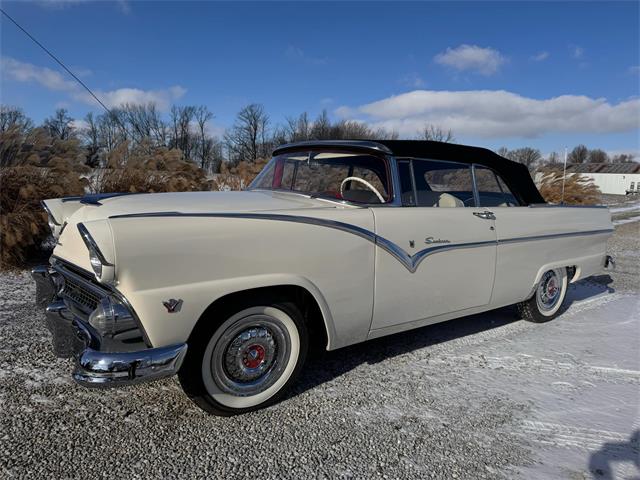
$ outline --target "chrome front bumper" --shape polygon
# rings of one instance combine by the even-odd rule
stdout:
[[[137,351],[110,352],[99,350],[100,341],[85,322],[71,311],[62,299],[58,296],[63,280],[46,265],[32,269],[32,276],[36,283],[36,304],[45,308],[47,326],[53,337],[53,349],[56,355],[63,358],[75,357],[76,364],[72,375],[75,381],[86,387],[115,387],[155,380],[173,375],[178,372],[186,355],[187,347],[186,343],[157,348],[149,348]]]

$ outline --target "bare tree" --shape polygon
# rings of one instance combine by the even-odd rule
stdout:
[[[612,156],[611,162],[614,163],[629,163],[634,162],[634,156],[631,154],[618,154],[613,157]]]
[[[456,141],[451,130],[450,129],[446,131],[440,127],[432,124],[429,124],[424,127],[420,133],[420,138],[424,140],[434,141],[448,143],[452,143]]]
[[[180,149],[187,160],[193,160],[192,155],[192,151],[194,146],[193,137],[191,133],[191,125],[196,113],[196,106],[174,106],[171,109],[170,115],[171,117],[172,132],[173,136],[170,142],[170,147]]]
[[[325,140],[330,139],[331,131],[331,120],[330,120],[326,109],[323,109],[314,122],[311,128],[311,138],[317,140]]]
[[[589,150],[586,146],[581,144],[575,147],[569,154],[567,158],[568,163],[585,163],[587,160],[589,154]]]
[[[225,136],[225,142],[229,151],[230,161],[235,162],[245,160],[250,161],[254,161],[265,154],[269,146],[267,143],[268,127],[269,118],[265,111],[263,106],[259,104],[250,104],[242,109],[238,114],[234,124]]]
[[[43,125],[48,131],[51,137],[60,139],[61,140],[68,140],[73,134],[73,128],[72,124],[73,120],[68,114],[66,109],[61,108],[56,110],[55,114],[45,120]]]
[[[560,156],[557,152],[554,151],[549,154],[545,163],[548,165],[557,165],[561,163]]]
[[[100,143],[100,132],[98,124],[92,112],[88,112],[84,118],[85,126],[80,132],[81,136],[85,143],[87,151],[86,158],[86,164],[91,167],[97,167],[100,162],[100,158],[99,154],[101,146]]]
[[[0,133],[5,132],[11,129],[18,129],[23,132],[33,128],[33,123],[24,113],[20,108],[2,105],[0,108]]]
[[[588,163],[609,163],[609,158],[608,154],[604,151],[600,149],[594,149],[589,151],[588,159]]]
[[[509,150],[508,148],[503,146],[504,147],[501,147],[495,152],[499,155],[506,158],[509,158]]]
[[[529,170],[533,170],[538,162],[542,159],[542,155],[540,151],[536,149],[529,147],[526,147],[517,149],[508,151],[506,158],[516,162],[524,164]]]
[[[213,140],[207,135],[206,128],[207,122],[213,118],[213,113],[209,111],[206,106],[201,106],[196,108],[195,113],[195,117],[198,128],[198,137],[200,161],[200,167],[203,169],[208,169],[211,155],[214,144]]]

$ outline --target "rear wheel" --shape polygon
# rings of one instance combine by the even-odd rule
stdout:
[[[554,318],[558,315],[567,292],[568,286],[568,277],[566,268],[557,268],[545,272],[541,278],[532,297],[524,302],[517,304],[518,311],[522,318],[528,321],[538,323],[542,323],[550,320]]]
[[[180,382],[188,396],[203,409],[213,414],[227,416],[257,410],[277,402],[295,380],[303,366],[307,354],[308,336],[304,318],[295,304],[288,302],[263,302],[258,300],[236,307],[236,312],[229,315],[220,323],[210,322],[197,331],[190,342],[187,357],[179,373]]]

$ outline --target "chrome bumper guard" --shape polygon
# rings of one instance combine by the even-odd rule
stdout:
[[[76,382],[87,387],[115,387],[155,380],[177,374],[187,353],[187,344],[183,343],[165,347],[153,348],[130,352],[105,352],[95,348],[99,343],[85,322],[74,314],[57,295],[61,282],[56,273],[47,266],[41,266],[32,269],[32,276],[36,283],[36,304],[45,308],[47,326],[53,337],[53,350],[56,355],[63,358],[75,357],[76,363],[72,376]]]

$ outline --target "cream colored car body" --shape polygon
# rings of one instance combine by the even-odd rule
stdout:
[[[44,203],[60,225],[66,223],[53,254],[91,273],[88,251],[76,226],[81,223],[88,229],[107,261],[115,266],[115,288],[131,303],[153,348],[185,342],[209,305],[226,295],[259,287],[294,285],[304,288],[314,297],[322,314],[328,338],[327,349],[334,349],[384,335],[520,302],[530,297],[543,272],[556,267],[575,267],[573,281],[599,273],[604,267],[606,240],[612,230],[609,212],[604,208],[491,207],[496,219],[486,219],[473,215],[487,209],[383,206],[360,207],[289,193],[256,190],[244,192],[207,192],[128,195],[104,199],[95,205],[75,201],[49,200]],[[170,299],[182,299],[180,311],[169,313],[162,303]]]

